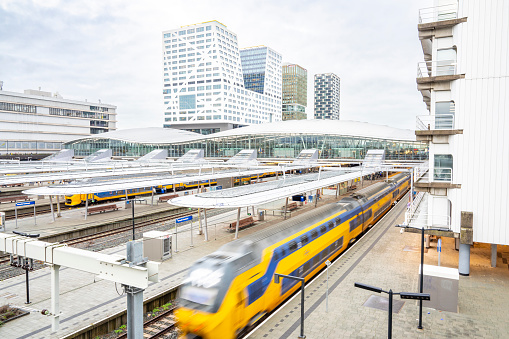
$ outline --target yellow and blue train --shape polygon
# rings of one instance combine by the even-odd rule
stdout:
[[[142,187],[144,188],[128,189],[127,192],[123,190],[102,192],[98,193],[92,193],[88,194],[88,200],[93,203],[111,201],[123,199],[126,195],[130,198],[137,196],[152,194],[152,187]],[[200,185],[203,187],[209,186],[209,180],[202,180],[200,181],[196,181],[165,185],[154,186],[157,194],[169,192],[174,190],[178,191],[196,188]],[[65,196],[65,206],[75,206],[84,205],[87,198],[87,194],[77,194],[75,195],[71,195]],[[234,184],[243,184],[252,180],[256,180],[258,177],[262,178],[270,176],[276,176],[275,172],[262,173],[264,174],[241,177],[234,177]],[[217,179],[211,179],[210,185],[217,185]]]
[[[333,259],[346,249],[348,245],[383,216],[397,200],[403,196],[410,187],[410,176],[405,174],[398,174],[386,182],[377,183],[337,202],[317,208],[312,212],[282,222],[276,226],[244,237],[224,245],[217,251],[204,257],[193,264],[180,290],[180,304],[175,313],[182,333],[189,338],[234,338],[263,315],[272,310],[300,287],[295,280],[283,278],[280,284],[274,284],[273,279],[274,273],[303,277],[307,281],[325,267],[325,261]]]

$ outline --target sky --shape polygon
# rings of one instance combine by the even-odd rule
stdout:
[[[308,119],[313,115],[313,75],[320,73],[336,73],[341,79],[340,119],[360,121],[402,128],[415,129],[415,115],[427,114],[426,108],[416,87],[417,62],[424,60],[417,32],[418,9],[432,6],[431,0],[368,0],[255,0],[168,0],[164,1],[96,0],[81,1],[69,0],[0,0],[0,80],[4,82],[3,90],[17,92],[27,89],[38,89],[59,94],[68,99],[105,103],[117,105],[118,129],[142,127],[162,127],[164,119],[162,61],[162,31],[216,19],[238,35],[239,48],[260,45],[268,46],[282,54],[284,62],[296,63],[308,70]]]

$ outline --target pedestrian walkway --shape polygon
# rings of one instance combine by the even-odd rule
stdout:
[[[381,310],[363,306],[371,295],[381,296],[387,302],[386,296],[353,287],[358,282],[379,287],[385,290],[412,292],[418,292],[418,275],[420,259],[420,235],[413,233],[400,233],[400,229],[393,226],[403,221],[406,201],[401,202],[390,212],[362,239],[329,267],[329,311],[326,313],[326,289],[327,283],[325,273],[306,286],[305,295],[305,322],[304,333],[308,339],[319,338],[386,338],[388,329],[387,310]],[[489,246],[473,246],[471,253],[471,272],[469,277],[460,277],[459,288],[459,313],[442,312],[429,308],[423,308],[423,330],[416,329],[419,309],[417,302],[410,300],[401,300],[396,295],[393,300],[404,301],[401,311],[393,314],[393,338],[505,338],[509,332],[509,323],[506,318],[509,307],[509,272],[507,262],[509,251],[507,246],[499,246],[499,256],[496,269],[490,267],[490,254]],[[253,332],[248,338],[297,338],[300,333],[300,293]],[[457,268],[458,253],[454,248],[454,239],[444,238],[440,265]],[[433,246],[425,255],[425,264],[437,265],[437,250]]]

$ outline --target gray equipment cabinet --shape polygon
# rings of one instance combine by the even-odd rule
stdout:
[[[143,233],[143,239],[144,243],[143,250],[143,257],[148,257],[149,260],[157,261],[161,262],[172,257],[172,235],[168,232],[154,231],[151,231]]]

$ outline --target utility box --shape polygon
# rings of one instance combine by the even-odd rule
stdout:
[[[457,313],[458,311],[458,299],[459,277],[459,273],[458,269],[431,265],[423,265],[424,269],[423,270],[424,275],[423,278],[423,292],[430,294],[431,301],[423,301],[423,306],[434,308],[439,310]]]
[[[258,220],[260,221],[264,221],[265,215],[265,211],[261,210],[260,212],[259,210],[259,215]]]
[[[161,262],[172,257],[172,235],[168,232],[154,231],[144,232],[143,235],[144,244],[143,249],[143,256],[148,258],[150,260],[157,261]]]
[[[5,232],[5,212],[0,212],[0,232]]]

